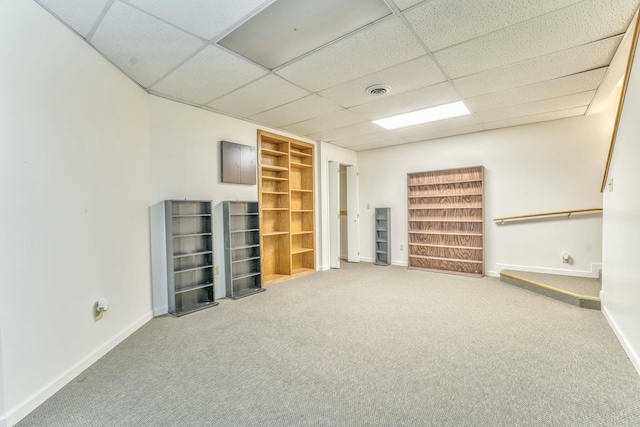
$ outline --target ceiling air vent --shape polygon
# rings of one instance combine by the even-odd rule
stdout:
[[[387,85],[377,84],[378,85],[374,85],[367,87],[366,91],[369,95],[376,96],[381,96],[386,94],[390,92],[391,91],[391,87]]]

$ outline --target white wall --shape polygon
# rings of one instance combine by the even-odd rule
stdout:
[[[147,112],[147,94],[33,1],[5,0],[0,3],[0,49],[4,58],[0,69],[0,140],[3,149],[0,158],[0,206],[4,227],[0,244],[0,316],[4,395],[4,410],[0,417],[12,425],[151,317],[149,261],[149,154]],[[94,305],[99,297],[109,298],[111,307],[102,320],[94,323]]]
[[[561,219],[500,225],[493,222],[492,218],[561,210],[602,207],[602,199],[599,189],[611,127],[611,113],[602,114],[528,125],[362,152],[358,156],[360,175],[361,253],[363,260],[373,261],[374,253],[373,231],[374,223],[374,207],[391,206],[392,262],[398,265],[407,265],[407,206],[406,173],[481,165],[485,167],[485,274],[498,275],[501,268],[519,268],[534,271],[580,275],[597,275],[601,256],[601,214],[586,215],[569,220]],[[561,255],[564,250],[571,252],[572,264],[563,264]]]
[[[255,124],[153,96],[149,96],[149,106],[151,153],[151,204],[154,205],[168,199],[183,199],[212,200],[214,208],[224,200],[242,200],[253,201],[258,200],[257,185],[226,184],[220,182],[220,141],[224,140],[251,146],[257,146],[257,131],[259,127]],[[215,265],[220,266],[220,274],[215,277],[216,298],[224,297],[224,262],[221,223],[217,214],[222,211],[218,208],[214,213],[217,228],[214,234],[214,251]],[[310,140],[264,127],[259,128],[315,144]],[[162,311],[163,307],[156,314]]]
[[[4,373],[3,368],[2,358],[3,352],[2,347],[2,328],[0,324],[0,427],[5,427],[7,423],[6,424],[5,408],[4,406],[5,400]]]
[[[640,145],[638,141],[640,126],[638,119],[640,112],[640,65],[637,53],[631,75],[608,178],[613,180],[613,189],[606,187],[604,193],[603,244],[603,311],[640,374],[640,277],[638,270],[640,231],[640,170],[637,163],[640,158]]]
[[[329,224],[329,216],[328,207],[329,203],[328,184],[328,164],[330,160],[345,165],[358,166],[358,156],[356,152],[333,145],[322,141],[319,145],[319,163],[318,163],[320,186],[316,186],[319,199],[317,203],[317,211],[319,218],[317,214],[317,234],[321,236],[320,245],[317,249],[318,251],[318,257],[317,264],[321,270],[328,270],[330,267]]]

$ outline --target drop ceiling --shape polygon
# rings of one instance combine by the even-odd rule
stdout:
[[[588,111],[639,5],[640,0],[351,0],[179,0],[36,0],[45,8],[149,93],[358,151],[581,115]],[[472,115],[390,131],[370,122],[377,119],[462,100],[471,111]],[[365,88],[377,84],[390,85],[391,91],[384,95],[369,95]]]

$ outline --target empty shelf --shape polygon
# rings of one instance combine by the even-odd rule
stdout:
[[[203,255],[212,254],[212,251],[203,251],[199,252],[189,253],[177,254],[173,255],[173,258],[181,258],[185,257]]]
[[[194,233],[192,234],[174,235],[171,237],[176,238],[189,237],[206,236],[210,236],[213,234],[211,233]]]
[[[262,165],[262,170],[271,171],[279,171],[277,172],[284,171],[288,171],[288,168],[280,166],[272,165]]]
[[[260,230],[258,229],[245,229],[241,230],[231,230],[230,233],[235,233],[252,232],[256,232]]]
[[[208,282],[201,284],[195,285],[177,290],[176,289],[175,294],[179,294],[188,292],[213,286],[213,282]]]
[[[261,151],[262,154],[277,157],[286,156],[289,154],[288,153],[280,151],[264,148],[262,148]]]
[[[277,232],[273,232],[263,233],[263,236],[269,236],[286,235],[290,233],[287,231],[275,231]]]
[[[213,266],[209,264],[210,265],[206,265],[188,268],[174,271],[174,274],[187,272],[192,271],[201,270],[209,268],[213,268]]]
[[[446,261],[454,262],[473,263],[481,264],[484,262],[482,261],[472,260],[457,258],[447,258],[431,256],[413,255],[409,255],[409,258],[429,259],[433,260]]]
[[[312,248],[295,248],[291,250],[291,254],[297,254],[314,251],[314,249]]]
[[[250,277],[257,276],[261,274],[260,272],[251,272],[253,273],[248,273],[237,276],[232,277],[232,280],[237,280],[244,279]]]
[[[240,246],[229,248],[232,250],[238,250],[252,248],[258,247],[261,245],[257,244],[255,244],[251,245]]]
[[[244,262],[260,259],[260,256],[258,256],[254,257],[241,259],[239,259],[231,262],[234,263]]]
[[[291,167],[298,168],[311,168],[314,166],[307,164],[295,162],[292,162],[290,163]]]

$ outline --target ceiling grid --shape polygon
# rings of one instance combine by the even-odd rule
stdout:
[[[137,83],[152,94],[358,151],[488,130],[584,115],[602,86],[613,77],[608,68],[640,4],[640,0],[433,0],[354,0],[344,12],[334,12],[345,6],[338,0],[183,0],[35,0]],[[388,131],[370,121],[457,101],[463,101],[472,115]],[[374,97],[365,88],[377,84],[390,85],[390,93]]]

